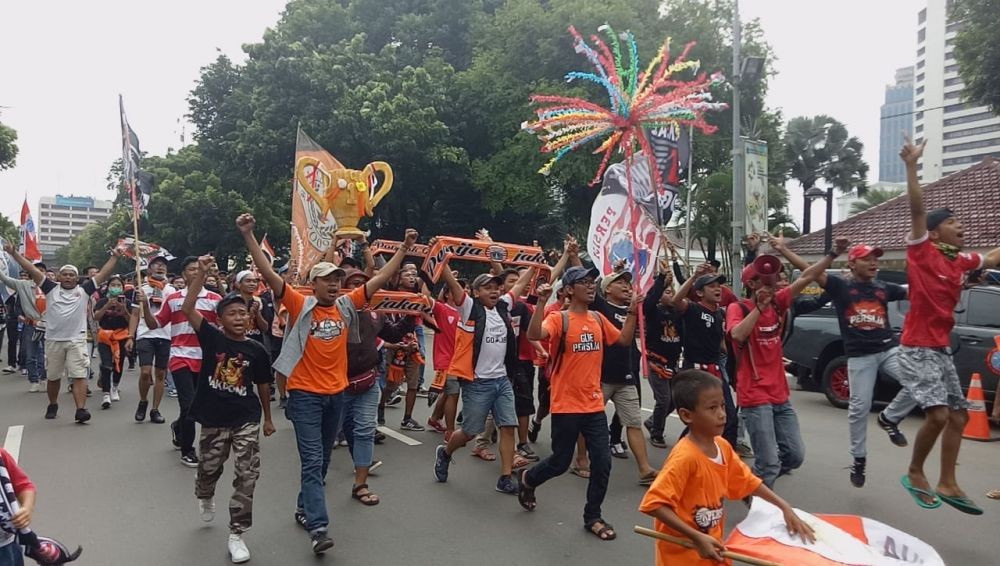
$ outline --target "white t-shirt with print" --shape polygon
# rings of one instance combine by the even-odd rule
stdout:
[[[474,373],[476,379],[497,379],[507,377],[507,370],[505,366],[505,361],[507,349],[507,331],[505,323],[495,307],[486,311],[486,318],[483,339],[479,349],[479,354]],[[461,314],[462,320],[468,320],[471,315],[474,300],[467,294],[461,308]],[[499,298],[505,302],[509,310],[513,303],[513,299],[508,293]]]
[[[86,279],[71,289],[64,289],[60,284],[45,279],[40,286],[46,297],[46,310],[44,316],[46,327],[46,340],[51,342],[60,341],[85,341],[87,337],[87,307],[91,295],[97,291],[92,279]]]

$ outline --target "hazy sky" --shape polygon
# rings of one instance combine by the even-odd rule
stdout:
[[[0,108],[0,121],[16,129],[20,151],[15,169],[0,172],[0,212],[17,222],[25,193],[37,221],[38,197],[58,193],[113,198],[104,179],[113,160],[121,155],[117,95],[124,95],[129,120],[145,151],[161,155],[170,147],[179,148],[187,95],[199,74],[199,68],[215,59],[218,50],[242,61],[241,44],[258,41],[266,27],[273,25],[284,7],[283,0],[175,0],[168,2],[105,0],[94,2],[56,0],[49,2],[5,2],[0,7]],[[840,120],[863,141],[872,179],[877,179],[879,116],[885,85],[891,82],[896,68],[915,63],[916,14],[926,3],[921,0],[843,0],[839,2],[812,0],[740,0],[743,20],[759,17],[777,58],[778,75],[771,81],[768,105],[783,109],[785,118],[826,113]],[[801,218],[801,190],[792,190],[791,213]],[[820,203],[813,216],[822,216]]]

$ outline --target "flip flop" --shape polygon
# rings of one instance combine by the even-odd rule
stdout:
[[[654,471],[642,476],[638,481],[639,486],[647,486],[651,485],[658,475],[658,471]]]
[[[981,515],[985,512],[980,508],[970,499],[964,496],[947,496],[937,491],[937,496],[945,503],[964,513],[972,515]]]
[[[912,485],[908,476],[904,474],[900,481],[902,485],[908,492],[917,504],[919,507],[926,509],[936,509],[942,505],[941,499],[939,497],[932,493],[916,487]],[[932,503],[928,503],[920,498],[921,495],[933,498],[934,502]]]
[[[589,469],[576,466],[574,466],[570,469],[572,474],[584,479],[589,479],[591,473]]]

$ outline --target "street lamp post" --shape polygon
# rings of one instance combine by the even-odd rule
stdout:
[[[827,191],[814,186],[805,192],[805,197],[811,201],[817,199],[822,198],[826,200],[826,205],[825,216],[826,224],[824,230],[824,251],[832,249],[832,220],[833,198],[833,187],[830,187]]]

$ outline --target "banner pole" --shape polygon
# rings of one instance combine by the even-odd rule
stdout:
[[[691,549],[695,549],[694,544],[688,539],[676,537],[654,530],[638,526],[634,526],[634,532],[646,536],[681,546]],[[755,566],[782,566],[781,564],[738,553],[727,551],[722,551],[722,556],[729,559],[734,560]]]
[[[138,290],[142,290],[143,281],[141,277],[141,258],[139,240],[138,215],[135,206],[133,206],[132,213],[134,233],[134,241],[136,272],[136,286]],[[144,301],[136,301],[139,305],[139,312],[140,320],[144,315]]]

